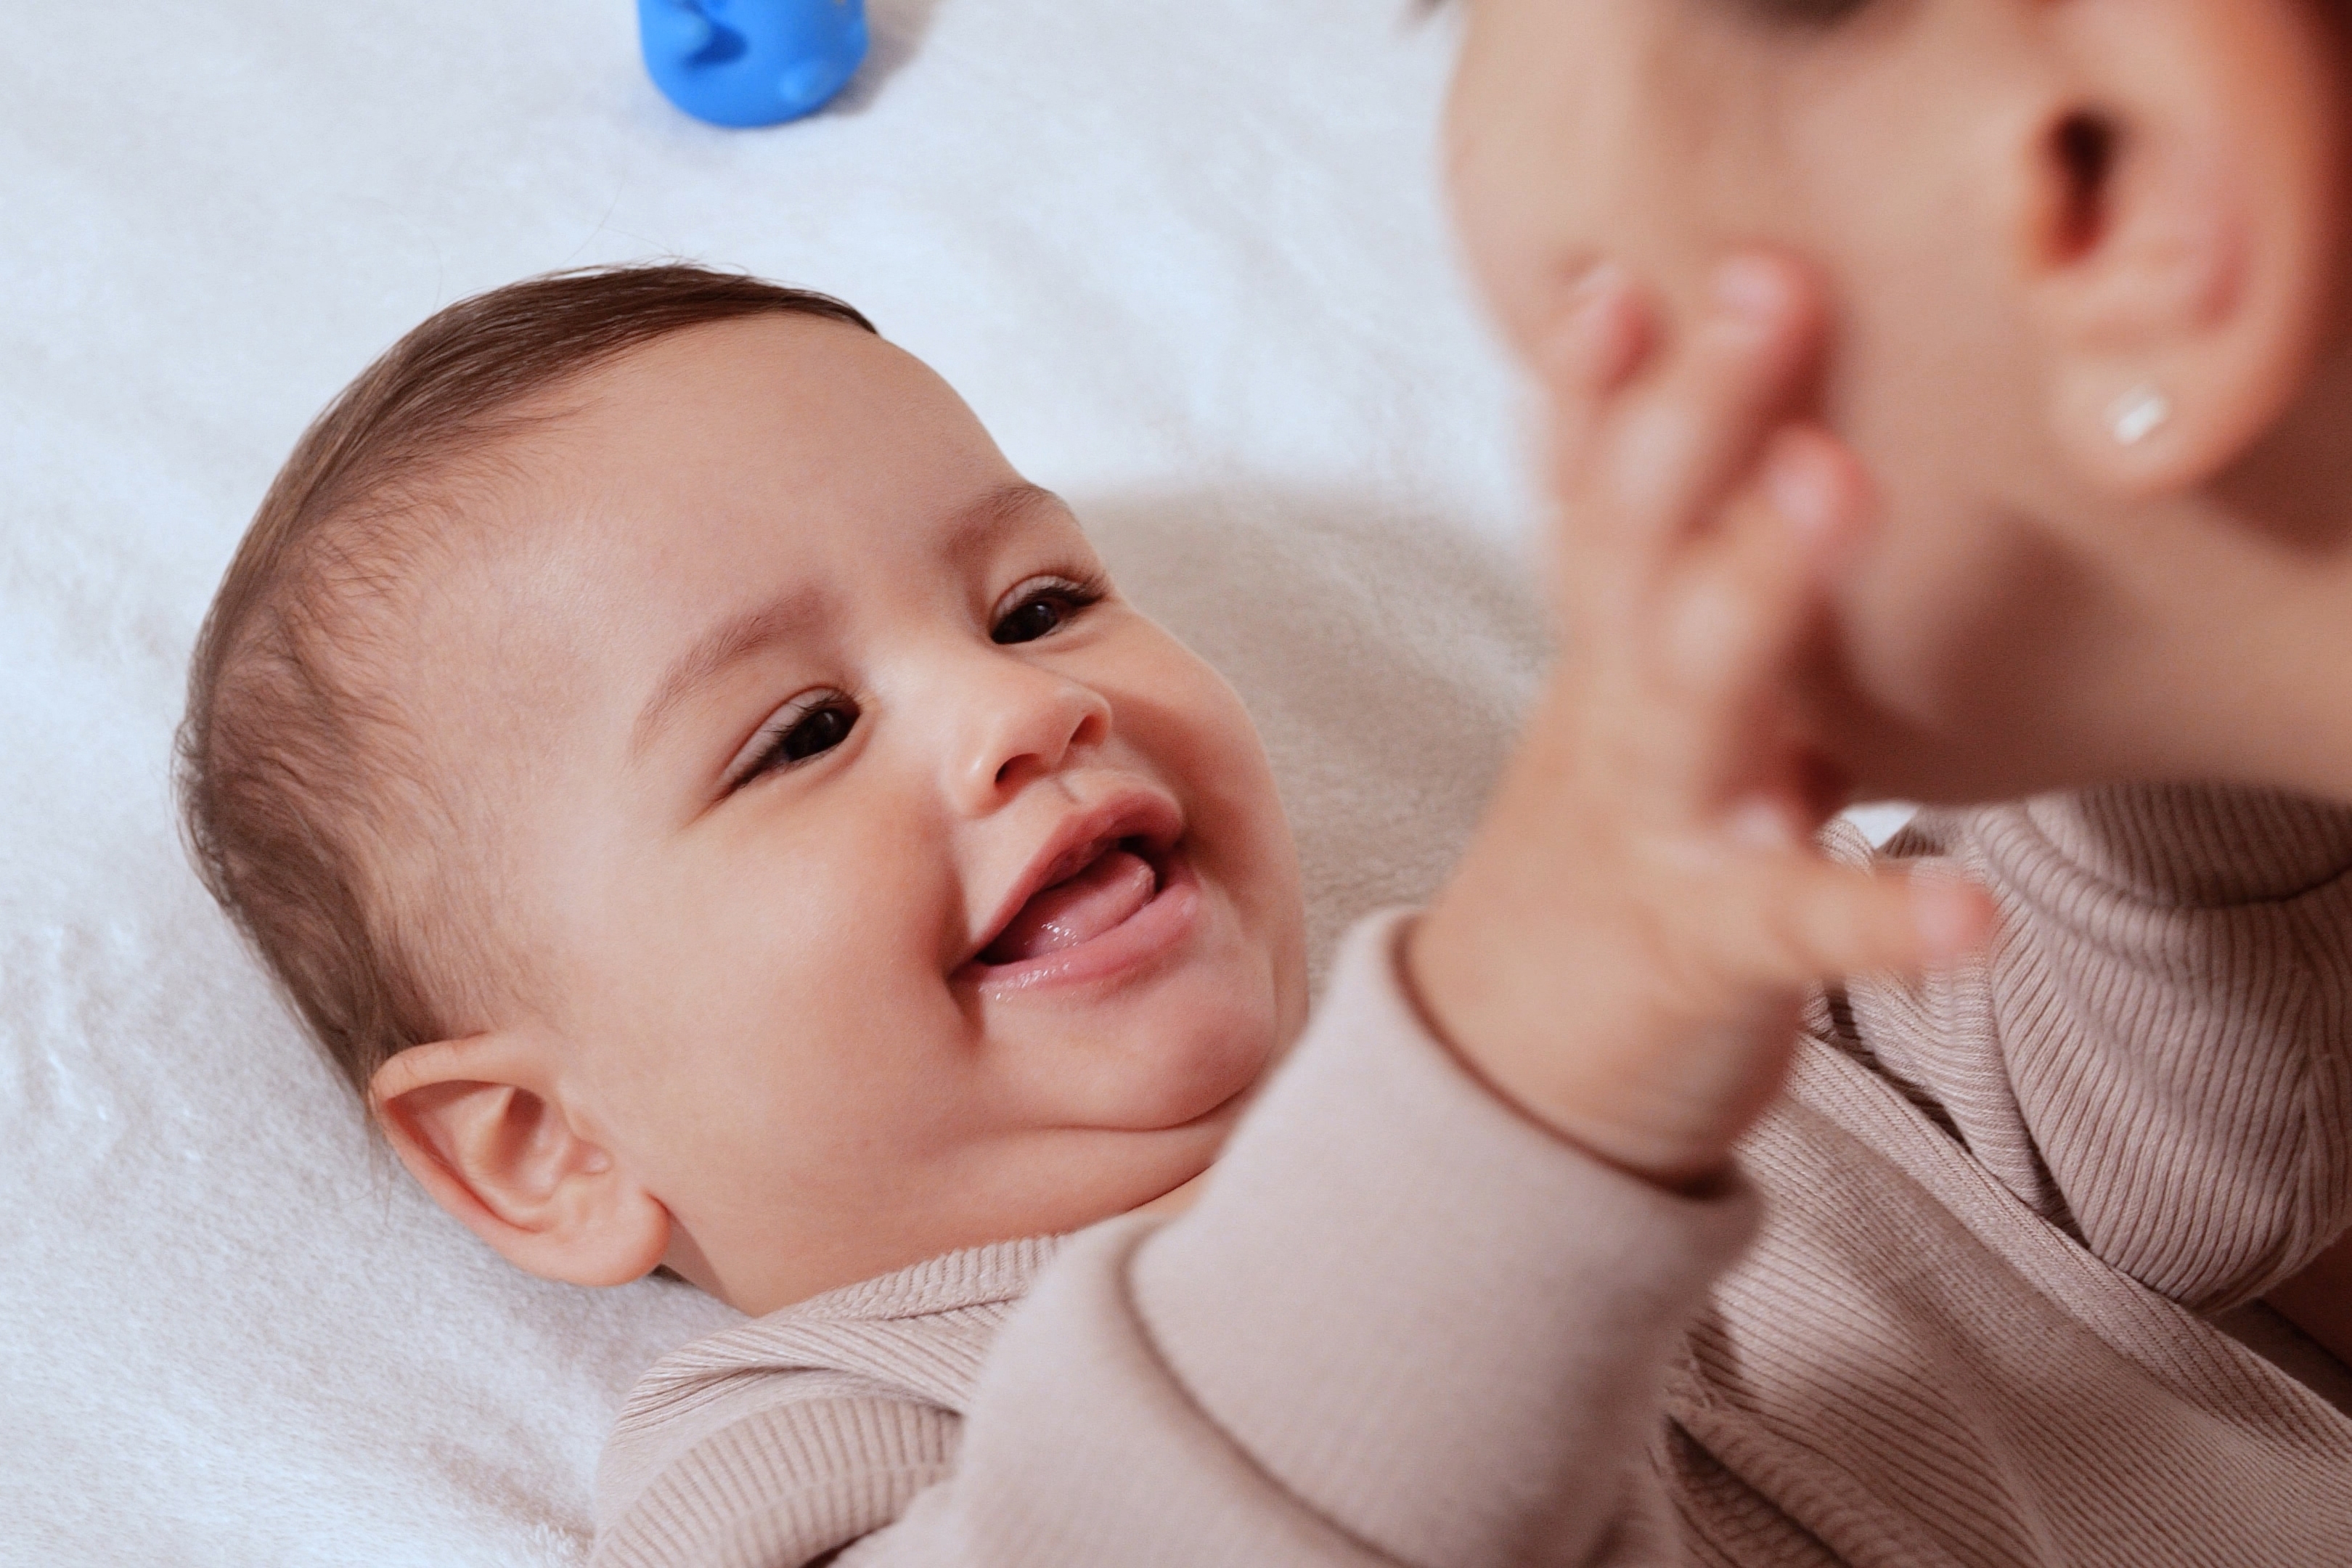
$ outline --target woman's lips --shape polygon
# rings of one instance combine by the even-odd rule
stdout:
[[[1125,845],[1114,845],[1074,876],[1034,895],[988,948],[963,967],[957,978],[974,980],[987,992],[1002,993],[1046,984],[1103,978],[1137,967],[1175,945],[1192,929],[1200,907],[1200,885],[1181,846],[1150,860]]]

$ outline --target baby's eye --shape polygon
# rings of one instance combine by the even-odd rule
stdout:
[[[858,718],[855,710],[843,705],[828,705],[812,710],[782,734],[775,750],[782,762],[798,762],[830,750],[846,739]]]
[[[853,700],[838,692],[821,692],[790,705],[768,723],[746,749],[747,762],[733,773],[730,785],[740,785],[768,771],[793,766],[835,749],[848,738],[859,719],[859,710]]]
[[[1023,584],[1007,596],[1011,606],[1001,614],[991,631],[992,640],[1002,646],[1034,641],[1055,631],[1103,598],[1106,590],[1099,582],[1081,582],[1061,577],[1036,578]]]

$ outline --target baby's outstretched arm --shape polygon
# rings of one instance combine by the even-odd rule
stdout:
[[[1414,935],[1408,970],[1440,1033],[1509,1099],[1590,1152],[1646,1177],[1684,1183],[1715,1170],[1781,1081],[1800,998],[1817,983],[1843,973],[1918,971],[1969,951],[1987,927],[1984,900],[1960,879],[1837,864],[1817,853],[1811,837],[1837,799],[1836,781],[1804,733],[1799,672],[1822,624],[1824,595],[1867,521],[1867,484],[1840,446],[1790,416],[1820,343],[1819,307],[1801,275],[1764,257],[1731,260],[1717,277],[1717,311],[1669,363],[1651,369],[1653,319],[1639,292],[1610,270],[1589,280],[1552,356],[1556,481],[1565,514],[1558,574],[1566,643],[1559,668],[1462,868]]]
[[[1780,1082],[1802,994],[1849,970],[1915,967],[1958,953],[1981,934],[1988,911],[1965,885],[1833,865],[1812,847],[1822,803],[1791,676],[1863,509],[1861,484],[1825,437],[1788,428],[1818,328],[1802,279],[1760,260],[1734,268],[1707,318],[1669,343],[1636,289],[1606,275],[1587,287],[1556,355],[1565,654],[1455,882],[1417,924],[1391,914],[1356,932],[1307,1037],[1243,1123],[1196,1208],[1174,1221],[1135,1215],[1077,1237],[1002,1329],[962,1417],[837,1376],[711,1431],[667,1472],[636,1482],[599,1540],[599,1563],[805,1563],[853,1539],[841,1564],[1611,1563],[1676,1554],[1645,1458],[1674,1343],[1752,1229],[1755,1206],[1728,1151]]]

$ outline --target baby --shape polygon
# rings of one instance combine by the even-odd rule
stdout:
[[[1207,1169],[1306,1015],[1298,874],[1263,751],[1231,689],[1116,593],[1066,506],[1013,472],[953,393],[841,304],[756,282],[672,267],[553,277],[496,291],[429,321],[359,381],[303,439],[233,565],[197,654],[187,744],[189,814],[208,873],[425,1187],[505,1257],[545,1278],[610,1285],[666,1267],[776,1329],[805,1319],[783,1310],[861,1281],[950,1279],[921,1320],[1010,1299],[1049,1237],[1170,1199]],[[1721,741],[1769,716],[1781,651],[1849,523],[1845,478],[1823,451],[1798,447],[1777,464],[1811,532],[1763,517],[1727,562],[1685,566],[1663,596],[1704,605],[1752,575],[1750,632],[1717,626],[1670,699],[1638,664],[1607,703],[1579,687],[1536,742],[1587,778],[1528,779],[1508,861],[1472,858],[1456,896],[1421,924],[1424,1000],[1456,1012],[1457,1063],[1416,1018],[1383,922],[1360,938],[1290,1087],[1309,1124],[1237,1145],[1221,1194],[1189,1227],[1218,1250],[1181,1270],[1223,1339],[1301,1286],[1333,1289],[1485,1332],[1443,1299],[1499,1270],[1569,1275],[1632,1248],[1581,1289],[1593,1313],[1649,1321],[1561,1337],[1606,1453],[1650,1410],[1648,1367],[1750,1222],[1724,1152],[1779,1075],[1744,1059],[1751,1032],[1785,1058],[1799,987],[1826,974],[1958,952],[1979,920],[1972,894],[1835,872],[1801,847],[1811,810],[1782,783],[1776,740]],[[904,1464],[824,1479],[852,1489],[767,1553],[824,1550],[884,1524],[943,1456],[938,1408],[891,1399],[885,1422],[916,1421]],[[864,1363],[827,1352],[759,1428],[885,1391]],[[747,1434],[733,1395],[660,1400],[665,1456]],[[1391,1347],[1405,1382],[1456,1374],[1443,1336],[1409,1347],[1373,1312],[1333,1348]],[[1755,844],[1730,864],[1668,863],[1741,801]],[[1690,931],[1676,912],[1727,890],[1756,906],[1744,944]],[[1097,1381],[1059,1344],[1051,1378],[1018,1373],[1019,1398],[1065,1403]],[[1409,1243],[1439,1294],[1352,1234],[1370,1223]],[[1808,906],[1835,926],[1771,947],[1779,906]],[[1662,1051],[1699,1017],[1724,1020],[1721,1047]],[[1654,1000],[1673,963],[1713,994]],[[1059,1447],[1022,1427],[1013,1464],[1034,1468]],[[1480,1169],[1466,1194],[1404,1154]],[[1246,1197],[1254,1156],[1289,1207]],[[1758,426],[1786,368],[1757,366]],[[802,1510],[807,1479],[776,1472],[772,1495]],[[667,1535],[639,1507],[614,1541]],[[1729,1095],[1680,1079],[1746,1071]]]
[[[1018,477],[940,381],[831,300],[678,268],[527,283],[445,312],[351,388],[291,459],[235,563],[195,663],[190,815],[207,866],[341,1068],[385,1111],[396,1143],[438,1199],[526,1269],[589,1285],[630,1280],[662,1264],[753,1314],[971,1242],[1067,1230],[1166,1194],[1202,1170],[1306,1004],[1297,875],[1268,771],[1239,701],[1213,671],[1116,597],[1066,506]]]
[[[1361,927],[1306,1033],[1296,869],[1261,752],[1230,691],[1115,595],[1065,508],[1013,474],[952,394],[835,302],[680,268],[570,276],[506,289],[428,321],[329,410],[268,498],[199,646],[186,748],[188,812],[208,875],[436,1199],[510,1259],[550,1279],[615,1283],[665,1265],[759,1320],[668,1358],[639,1386],[606,1459],[599,1556],[613,1563],[1601,1562],[2320,1562],[2352,1526],[2352,1422],[2200,1320],[2298,1275],[2345,1226],[2346,819],[2273,797],[2150,788],[1928,817],[1895,851],[1956,862],[1990,885],[2011,933],[1979,959],[1986,906],[1956,879],[1832,865],[1810,847],[1845,762],[1880,780],[1988,793],[2144,772],[2322,783],[2267,753],[2229,771],[2024,710],[2063,696],[2060,670],[2005,684],[1996,713],[1930,704],[1975,689],[1904,684],[2012,605],[2014,548],[1933,556],[1902,464],[1882,523],[1853,459],[1811,417],[1844,373],[1808,272],[1763,253],[1685,271],[1672,245],[1557,293],[1548,279],[1591,247],[1566,214],[1524,201],[1543,142],[1614,122],[1547,123],[1530,71],[1646,37],[1632,5],[1478,7],[1459,106],[1472,249],[1555,404],[1564,658],[1460,872],[1425,913]],[[1727,5],[1709,61],[1840,50]],[[1937,981],[1847,986],[1792,1027],[1807,990],[1847,974],[1940,967]]]
[[[1789,689],[1867,527],[1851,461],[1789,413],[1813,364],[1802,276],[1753,257],[1723,269],[1717,305],[1672,355],[1638,289],[1601,279],[1557,342],[1561,485],[1592,525],[1562,539],[1575,637],[1486,827],[1430,913],[1360,931],[1289,1069],[1265,1080],[1305,1016],[1297,874],[1263,755],[1231,690],[1116,594],[1065,506],[1016,475],[941,383],[833,300],[676,266],[541,279],[452,308],[404,341],[320,419],[263,506],[199,647],[187,745],[189,813],[208,873],[423,1184],[501,1254],[549,1279],[613,1284],[666,1266],[760,1320],[670,1357],[640,1385],[605,1466],[605,1560],[808,1563],[855,1540],[859,1562],[1599,1560],[1746,1531],[1748,1561],[1804,1561],[1772,1471],[1835,1427],[1864,1468],[1917,1449],[1858,1424],[2004,1355],[2110,1381],[2116,1397],[2069,1401],[2094,1419],[2160,1418],[2182,1401],[2065,1319],[2032,1318],[2073,1229],[2146,1194],[2139,1172],[2054,1181],[2040,1161],[2113,1156],[2153,1111],[2225,1174],[2234,1151],[2199,1143],[2206,1100],[2103,1074],[2141,1056],[2199,1088],[2320,1053],[2301,1008],[2266,1010],[2228,963],[2166,955],[2253,938],[2256,983],[2299,972],[2292,932],[2341,917],[2344,820],[2263,797],[2105,797],[1929,823],[2002,895],[2019,934],[1938,990],[1847,992],[1745,1162],[1783,1201],[1696,1334],[1685,1328],[1754,1226],[1753,1194],[1725,1161],[1786,1069],[1801,989],[1831,975],[1955,960],[1977,942],[1982,906],[1958,880],[1838,870],[1806,847],[1828,795]],[[2248,1176],[2180,1293],[2226,1306],[2279,1273],[2308,1182]],[[2254,1390],[2273,1424],[2334,1415],[2210,1331],[2225,1398]],[[2229,1110],[2262,1145],[2312,1100],[2300,1081]],[[1807,1388],[1809,1327],[1832,1320],[1853,1387]],[[2125,869],[2163,885],[2138,895],[2106,879],[2150,821],[2179,840]],[[1930,1451],[1981,1458],[1983,1434],[1958,1416],[1923,1429]],[[2168,1054],[2104,1023],[2178,1012]],[[2001,1428],[2051,1415],[2004,1389],[1981,1401]],[[1918,1560],[1882,1504],[1867,1529],[1897,1547],[1853,1561]],[[2020,1095],[2092,1100],[2046,1131]],[[1181,1221],[1164,1223],[1222,1149],[1217,1185]],[[2044,1184],[1984,1214],[2011,1166]],[[2120,1248],[2182,1229],[2158,1211]],[[1961,1303],[1917,1291],[1925,1259]]]

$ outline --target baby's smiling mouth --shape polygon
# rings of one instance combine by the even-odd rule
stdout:
[[[1005,927],[978,956],[982,964],[1004,965],[1039,958],[1092,939],[1127,921],[1150,901],[1160,889],[1160,876],[1142,841],[1133,837],[1097,842],[1075,858],[1076,868],[1032,895]]]
[[[1201,908],[1202,889],[1186,847],[1186,823],[1175,803],[1154,790],[1124,790],[1064,820],[1036,850],[1026,870],[1006,891],[978,942],[953,975],[999,994],[1067,983],[1107,981],[1150,965],[1184,942]]]

